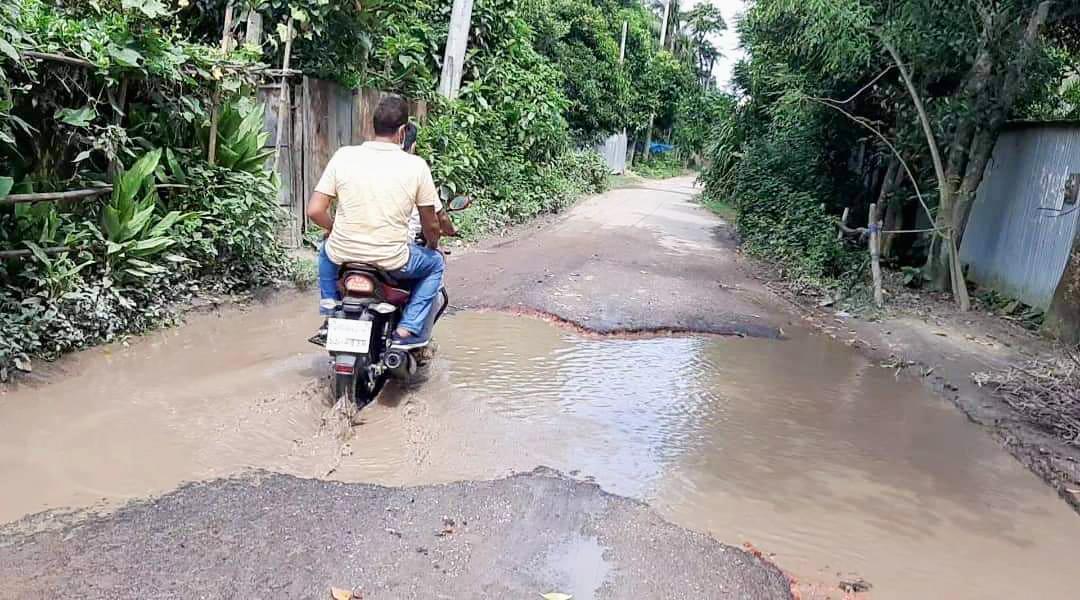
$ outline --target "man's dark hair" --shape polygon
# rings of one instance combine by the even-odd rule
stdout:
[[[389,95],[380,100],[374,113],[373,119],[374,133],[380,136],[389,136],[395,134],[397,130],[408,122],[409,114],[409,108],[407,102],[399,95]]]

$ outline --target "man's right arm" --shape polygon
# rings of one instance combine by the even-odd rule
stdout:
[[[329,210],[334,197],[318,191],[314,191],[309,201],[307,209],[307,217],[314,223],[323,229],[329,234],[332,230],[333,220],[330,215]]]
[[[336,165],[336,153],[328,163],[309,200],[306,213],[311,221],[326,231],[327,235],[332,231],[333,220],[329,212],[332,200],[337,196]]]

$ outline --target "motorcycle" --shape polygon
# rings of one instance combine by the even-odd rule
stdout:
[[[433,327],[446,311],[449,301],[445,288],[441,288],[419,339],[424,341],[408,345],[393,344],[391,339],[410,297],[410,291],[405,283],[396,280],[383,269],[363,263],[345,263],[339,269],[338,286],[342,299],[334,314],[328,318],[325,348],[329,352],[335,398],[348,400],[361,408],[376,398],[389,378],[407,380],[415,374],[422,353],[429,346]],[[472,202],[468,196],[456,196],[446,204],[448,213],[463,210]]]

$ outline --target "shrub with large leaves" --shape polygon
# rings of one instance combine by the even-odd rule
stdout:
[[[159,217],[155,214],[157,210],[157,195],[153,185],[155,171],[160,160],[162,150],[158,149],[145,154],[129,169],[118,176],[109,202],[102,210],[102,232],[106,248],[107,272],[120,282],[150,277],[165,272],[165,268],[148,260],[170,248],[177,241],[168,235],[172,227],[182,220],[195,215],[171,211]]]
[[[263,131],[265,106],[248,98],[239,98],[224,105],[221,112],[216,141],[217,164],[236,171],[255,173],[264,173],[266,160],[273,155],[273,150],[266,148],[270,133]],[[202,131],[204,149],[209,147],[209,127]]]

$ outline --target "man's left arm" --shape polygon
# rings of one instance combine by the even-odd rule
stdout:
[[[428,248],[437,249],[441,233],[441,228],[438,217],[433,206],[418,206],[424,239]]]
[[[423,235],[428,247],[437,250],[441,231],[439,220],[436,211],[437,192],[435,188],[430,170],[426,162],[421,159],[422,167],[418,184],[415,202],[419,212]]]

